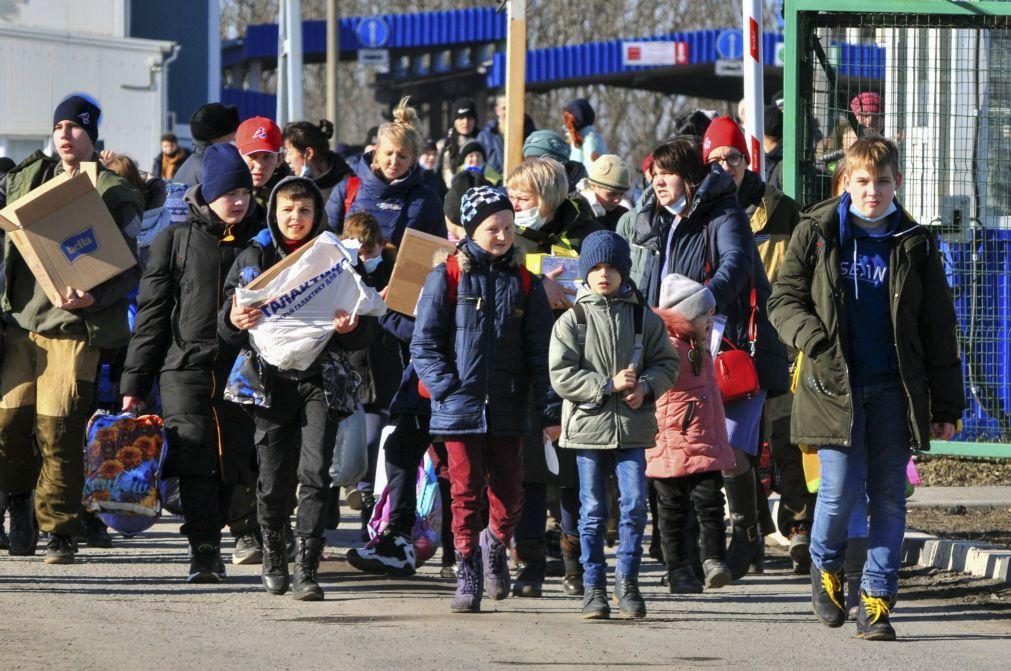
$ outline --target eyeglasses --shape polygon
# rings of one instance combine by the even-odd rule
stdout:
[[[745,158],[743,154],[739,153],[735,153],[722,157],[713,157],[708,161],[708,165],[712,166],[722,162],[729,167],[737,167],[741,165],[745,162]]]

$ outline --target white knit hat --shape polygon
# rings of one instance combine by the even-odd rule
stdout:
[[[659,308],[671,310],[692,321],[716,307],[716,301],[711,291],[701,284],[687,277],[677,274],[670,274],[662,280],[659,299]]]

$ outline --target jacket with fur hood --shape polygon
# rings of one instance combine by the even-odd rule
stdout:
[[[348,213],[367,212],[375,217],[379,222],[385,238],[395,245],[399,245],[405,229],[410,228],[445,238],[447,233],[444,217],[443,204],[433,191],[423,183],[423,171],[416,163],[404,178],[391,183],[376,174],[371,167],[374,154],[371,152],[362,156],[356,167],[355,175],[359,181],[358,190],[347,212],[344,211],[349,179],[345,178],[333,189],[326,203],[326,213],[330,228],[339,233],[343,230],[343,224]]]
[[[691,322],[672,310],[656,309],[656,314],[662,319],[679,358],[679,372],[676,385],[656,401],[656,418],[658,429],[655,447],[646,450],[647,476],[657,478],[683,477],[706,472],[732,469],[736,462],[728,439],[723,404],[715,374],[714,363],[705,343],[700,343],[694,355],[691,354],[693,337]],[[701,356],[701,363],[698,374],[693,369],[692,356]]]
[[[642,311],[635,309],[642,296],[624,283],[616,297],[593,293],[584,288],[576,299],[576,305],[582,305],[586,318],[585,341],[580,349],[576,311],[570,309],[558,318],[552,333],[550,352],[551,385],[563,400],[560,447],[576,449],[628,449],[653,447],[657,433],[655,400],[675,384],[678,372],[677,355],[659,318],[644,305]],[[636,367],[639,379],[645,382],[647,389],[646,398],[640,408],[634,410],[622,400],[623,394],[610,392],[608,380],[632,362],[635,342],[635,321],[637,313],[642,315],[642,348]]]
[[[244,348],[249,347],[248,332],[235,328],[230,319],[232,299],[236,289],[251,282],[263,272],[288,255],[282,243],[283,237],[278,226],[276,212],[276,195],[279,189],[298,180],[309,186],[315,201],[315,211],[312,229],[302,244],[306,244],[326,230],[326,222],[323,211],[324,200],[320,191],[311,178],[291,176],[281,180],[271,194],[268,206],[267,227],[259,232],[249,245],[236,259],[229,272],[224,285],[224,300],[218,315],[218,332],[223,340],[234,346]],[[375,318],[363,317],[358,327],[350,333],[342,335],[336,333],[330,340],[330,347],[338,347],[348,351],[366,348],[376,324]],[[325,349],[318,359],[304,371],[281,371],[283,376],[294,379],[303,379],[319,374],[321,359],[327,354]],[[362,269],[360,262],[356,268],[360,273]]]
[[[432,416],[430,430],[433,435],[489,434],[496,436],[527,436],[534,427],[528,410],[532,393],[535,408],[544,408],[548,384],[548,342],[554,318],[540,281],[532,277],[529,293],[524,292],[514,247],[498,258],[493,257],[468,237],[461,242],[457,252],[460,269],[455,304],[449,300],[449,285],[445,263],[438,263],[428,276],[418,302],[417,317],[410,349],[415,370],[431,394]]]

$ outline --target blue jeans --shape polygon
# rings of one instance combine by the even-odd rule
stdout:
[[[646,522],[647,504],[645,473],[645,451],[641,449],[578,450],[576,460],[579,479],[580,516],[579,527],[581,550],[580,559],[584,569],[584,584],[589,587],[606,587],[604,552],[604,537],[608,516],[606,483],[611,472],[616,472],[619,494],[620,518],[616,576],[637,579],[642,555],[642,544]]]
[[[868,556],[863,571],[862,588],[870,596],[891,598],[897,591],[906,508],[906,466],[911,454],[905,394],[899,382],[853,389],[853,428],[850,447],[826,446],[819,449],[821,465],[821,483],[815,510],[810,549],[813,563],[821,570],[838,571],[843,569],[845,551],[854,509],[859,508],[866,488],[866,504],[869,517]]]

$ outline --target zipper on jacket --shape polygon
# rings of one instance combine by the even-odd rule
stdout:
[[[692,400],[689,403],[682,421],[681,434],[686,435],[695,415],[697,405],[696,401]]]
[[[893,329],[893,346],[895,350],[900,382],[907,401],[907,427],[911,436],[920,438],[917,442],[922,450],[923,437],[918,435],[919,431],[915,419],[915,412],[913,408],[913,399],[908,387],[905,377],[902,373],[902,364],[898,344],[898,325],[897,312],[901,291],[895,271],[898,264],[893,262],[890,257],[890,291],[892,298],[890,302],[890,311]],[[894,257],[898,257],[903,244],[901,240],[893,250]],[[904,276],[902,282],[906,282]],[[894,286],[891,285],[894,280]]]
[[[822,262],[826,269],[826,274],[831,290],[832,299],[836,310],[837,318],[839,353],[843,368],[845,378],[843,382],[847,396],[849,408],[848,417],[849,430],[842,444],[847,447],[851,445],[855,421],[855,409],[850,374],[843,341],[845,330],[845,308],[842,304],[840,289],[827,258],[830,252],[829,244],[825,244],[822,256]],[[817,231],[827,243],[828,239],[821,230]],[[841,252],[841,244],[836,243],[837,250]]]

